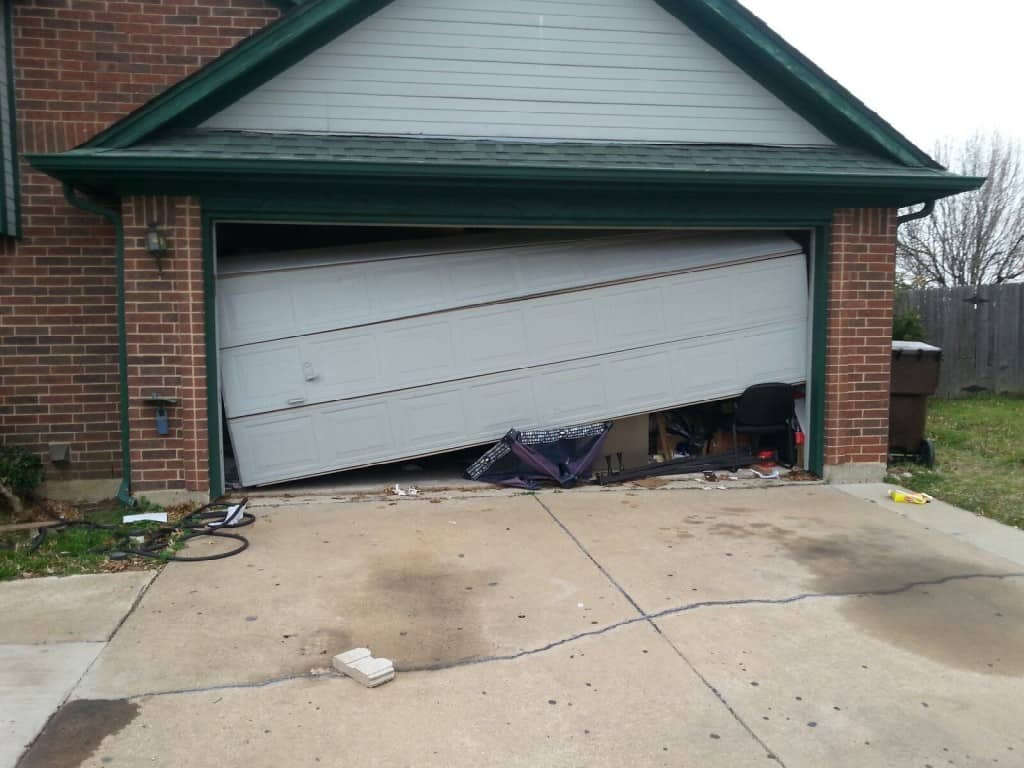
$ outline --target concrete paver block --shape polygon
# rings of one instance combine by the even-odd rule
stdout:
[[[394,667],[391,660],[383,658],[374,658],[369,649],[360,647],[335,656],[333,662],[335,669],[347,675],[366,687],[372,688],[390,681],[395,677]]]

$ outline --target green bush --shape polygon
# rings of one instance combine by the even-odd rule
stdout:
[[[905,341],[925,341],[925,332],[920,314],[916,310],[910,309],[905,309],[894,314],[893,321],[893,339]]]
[[[19,447],[0,447],[0,483],[17,496],[23,499],[31,499],[36,487],[43,481],[43,465],[39,457]]]

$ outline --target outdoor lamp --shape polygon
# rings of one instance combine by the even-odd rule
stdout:
[[[145,249],[155,259],[159,272],[162,272],[161,259],[167,255],[168,247],[166,238],[156,222],[151,222],[145,236]]]

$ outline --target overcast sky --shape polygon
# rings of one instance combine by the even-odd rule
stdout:
[[[923,149],[931,151],[936,139],[964,137],[978,131],[997,130],[1024,140],[1024,4],[1018,0],[971,0],[967,2],[940,0],[740,0],[755,14]]]

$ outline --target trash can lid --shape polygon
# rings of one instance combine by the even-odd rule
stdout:
[[[892,340],[892,350],[895,352],[919,352],[940,353],[942,349],[922,342],[912,341],[902,341]]]

